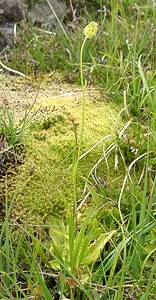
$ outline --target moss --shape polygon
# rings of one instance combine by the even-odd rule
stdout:
[[[25,141],[27,150],[25,162],[21,169],[20,175],[17,176],[17,183],[16,185],[17,195],[14,207],[14,215],[22,217],[22,211],[24,211],[25,217],[35,218],[36,216],[44,220],[49,214],[54,213],[63,214],[65,210],[71,209],[73,204],[72,167],[71,169],[72,159],[72,154],[75,144],[74,124],[76,124],[77,137],[79,140],[79,134],[81,127],[81,113],[82,115],[81,98],[77,102],[72,96],[59,98],[46,99],[46,103],[52,108],[57,105],[57,111],[52,111],[48,116],[44,115],[44,110],[42,107],[43,115],[33,125]],[[110,108],[116,118],[117,114],[117,108],[105,102],[96,103],[88,98],[85,107],[85,127],[83,140],[82,153],[91,148],[95,143],[109,133],[113,133],[114,128],[110,113]],[[83,177],[87,177],[89,171],[94,165],[101,154],[103,145],[99,145],[81,160],[78,171],[78,183],[77,187],[78,197],[82,196],[84,181]]]

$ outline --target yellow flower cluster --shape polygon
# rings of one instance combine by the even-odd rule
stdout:
[[[94,22],[90,22],[84,29],[84,34],[86,38],[91,39],[96,36],[98,29],[98,25],[97,23],[93,21]]]

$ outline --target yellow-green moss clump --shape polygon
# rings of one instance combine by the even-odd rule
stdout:
[[[67,97],[60,97],[45,99],[45,105],[42,106],[42,115],[31,127],[25,143],[27,147],[25,162],[21,169],[20,175],[17,178],[16,189],[17,195],[14,207],[14,213],[18,218],[26,216],[26,218],[34,220],[38,216],[40,221],[52,213],[64,213],[64,210],[71,209],[73,202],[72,168],[70,167],[72,162],[73,150],[75,146],[75,134],[79,141],[82,108],[81,103],[81,99],[77,100],[72,96]],[[85,127],[83,141],[83,153],[92,147],[95,143],[106,135],[114,132],[113,115],[115,120],[117,116],[117,108],[104,101],[96,102],[91,98],[87,98],[85,106]],[[84,181],[82,177],[86,177],[93,166],[100,156],[103,150],[103,144],[101,144],[81,160],[78,172],[78,197],[82,196]]]

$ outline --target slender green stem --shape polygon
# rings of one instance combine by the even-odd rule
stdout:
[[[84,82],[83,71],[83,52],[85,44],[87,40],[87,38],[86,36],[82,44],[80,54],[80,76],[81,80],[82,94],[82,120],[81,124],[80,141],[78,151],[78,162],[79,160],[81,150],[82,142],[84,127],[84,117],[85,101],[85,93],[86,83]]]
[[[77,144],[75,147],[73,163],[73,174],[74,192],[74,212],[75,226],[77,223],[77,196],[76,189],[77,177],[77,173],[79,161],[81,151],[83,134],[84,128],[84,118],[85,100],[85,91],[86,85],[84,81],[83,72],[83,52],[85,44],[87,40],[87,37],[85,37],[81,47],[80,56],[80,75],[82,91],[82,113],[81,126],[80,137],[80,141],[78,146],[77,148]]]

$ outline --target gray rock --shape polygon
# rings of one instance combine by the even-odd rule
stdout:
[[[34,6],[28,14],[28,17],[32,23],[37,25],[41,27],[41,28],[45,28],[49,30],[53,28],[53,27],[57,25],[57,22],[55,17],[51,9],[46,0],[42,0]],[[64,1],[50,0],[49,1],[58,18],[62,21],[64,18],[67,11],[67,9],[66,5]]]
[[[9,24],[5,26],[0,26],[0,51],[1,51],[8,45],[10,47],[14,46],[13,45],[14,33],[14,26],[13,24]]]
[[[15,23],[21,20],[22,20],[23,16],[23,8],[22,1],[18,0],[1,0],[0,3],[0,24],[6,25],[6,23]]]
[[[13,44],[13,36],[15,22],[16,23],[23,19],[24,13],[24,7],[22,1],[18,0],[0,0],[0,51],[2,51],[7,45],[12,46]]]
[[[57,26],[57,21],[53,12],[46,0],[41,0],[36,4],[28,11],[28,9],[24,3],[24,0],[0,0],[0,52],[8,45],[12,48],[14,41],[14,25],[22,20],[27,18],[34,24],[42,28],[50,30]],[[59,20],[63,21],[67,11],[66,2],[65,0],[49,0],[49,1]]]

